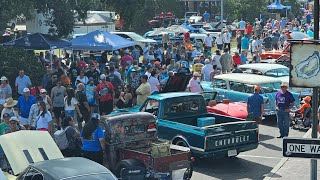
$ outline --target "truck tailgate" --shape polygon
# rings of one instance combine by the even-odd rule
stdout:
[[[242,122],[233,122],[203,127],[206,129],[205,147],[205,151],[211,151],[227,149],[237,149],[237,147],[252,144],[257,144],[258,142],[258,128],[255,122],[253,121],[246,121]]]

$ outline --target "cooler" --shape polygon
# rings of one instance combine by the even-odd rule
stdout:
[[[213,117],[201,117],[203,118],[198,118],[197,121],[197,125],[198,127],[202,127],[209,126],[215,124],[215,118]]]

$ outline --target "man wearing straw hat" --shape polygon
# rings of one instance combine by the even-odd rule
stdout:
[[[4,114],[8,114],[12,117],[13,116],[17,116],[17,114],[14,109],[15,106],[17,105],[18,101],[14,100],[10,97],[11,98],[6,99],[6,103],[4,105],[4,109],[2,110],[1,117],[1,121],[3,118]]]

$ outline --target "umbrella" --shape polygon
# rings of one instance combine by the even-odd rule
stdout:
[[[292,32],[290,35],[292,39],[298,40],[302,40],[308,38],[309,39],[310,38],[307,34],[300,32]]]

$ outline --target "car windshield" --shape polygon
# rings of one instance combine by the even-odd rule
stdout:
[[[204,34],[206,34],[208,32],[202,28],[200,28],[198,29],[199,33]]]
[[[268,93],[277,92],[278,90],[279,88],[280,90],[281,83],[279,82],[275,83],[270,83],[260,84],[260,86],[264,93]]]
[[[145,40],[145,38],[138,34],[134,33],[131,33],[127,35],[131,37],[129,38],[131,38],[136,41],[140,41]]]
[[[266,76],[277,77],[289,76],[289,69],[287,68],[277,68],[279,69],[274,69],[266,72],[265,74]]]

